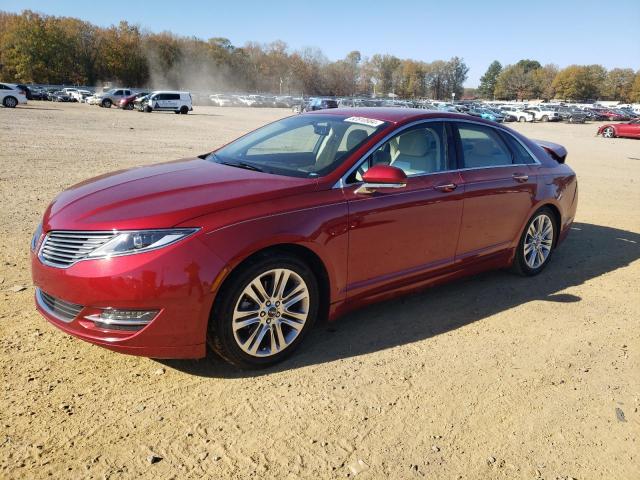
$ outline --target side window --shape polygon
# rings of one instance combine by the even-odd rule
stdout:
[[[157,94],[152,98],[157,101],[165,100],[166,98],[165,94]]]
[[[510,149],[513,154],[513,164],[532,164],[537,163],[522,144],[511,135],[507,133],[501,132],[503,138],[509,146]]]
[[[180,95],[178,94],[166,94],[166,100],[178,100],[180,99]]]
[[[412,176],[451,170],[447,146],[447,137],[444,122],[427,122],[402,132],[386,142],[370,155],[360,167],[347,179],[350,183],[362,181],[362,174],[372,166],[378,164],[385,164],[394,166],[403,170],[407,176]]]
[[[509,165],[513,163],[511,154],[497,131],[490,127],[472,124],[458,123],[457,125],[463,154],[464,168],[479,168],[497,166]]]
[[[117,90],[114,94],[114,96],[121,96],[123,93],[123,91],[121,90]]]

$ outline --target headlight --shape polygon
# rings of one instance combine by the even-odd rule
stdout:
[[[108,258],[114,256],[120,256],[146,252],[168,246],[179,241],[196,232],[197,228],[183,229],[147,230],[120,232],[112,239],[100,247],[88,254],[87,258]]]
[[[33,235],[31,242],[31,251],[35,251],[39,242],[43,232],[43,227],[41,222],[36,229]]]

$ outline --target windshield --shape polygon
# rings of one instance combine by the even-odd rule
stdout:
[[[362,117],[345,117],[337,115],[301,115],[286,118],[268,125],[252,132],[211,154],[207,158],[218,163],[283,175],[301,177],[314,177],[326,175],[332,171],[373,135],[384,128],[385,122]]]

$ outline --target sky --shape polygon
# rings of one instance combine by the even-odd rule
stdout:
[[[526,58],[537,60],[542,64],[553,63],[561,67],[573,64],[600,64],[608,68],[618,67],[640,69],[640,0],[616,0],[606,3],[589,0],[480,0],[383,2],[354,0],[289,1],[285,0],[165,1],[144,2],[113,0],[102,2],[59,0],[0,0],[0,10],[18,12],[28,9],[52,15],[77,17],[102,26],[108,26],[124,20],[155,32],[167,30],[180,35],[203,38],[226,37],[237,47],[248,41],[269,42],[282,39],[293,50],[308,47],[319,47],[330,60],[340,59],[353,50],[358,50],[366,57],[380,52],[427,62],[461,56],[470,68],[466,86],[475,87],[491,62],[496,59],[504,65]]]

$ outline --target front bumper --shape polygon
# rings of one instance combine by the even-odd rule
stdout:
[[[223,267],[222,262],[201,242],[194,237],[165,248],[145,253],[99,260],[83,260],[66,269],[43,265],[35,253],[31,254],[33,283],[36,287],[36,308],[52,324],[65,332],[81,339],[119,352],[156,358],[203,358],[206,354],[206,331],[214,296],[212,285]],[[159,310],[157,316],[147,325],[136,331],[100,328],[92,321],[86,318],[108,308],[131,310]],[[60,300],[66,314],[61,316],[43,301],[42,291],[50,298]],[[76,309],[67,306],[76,305]]]

